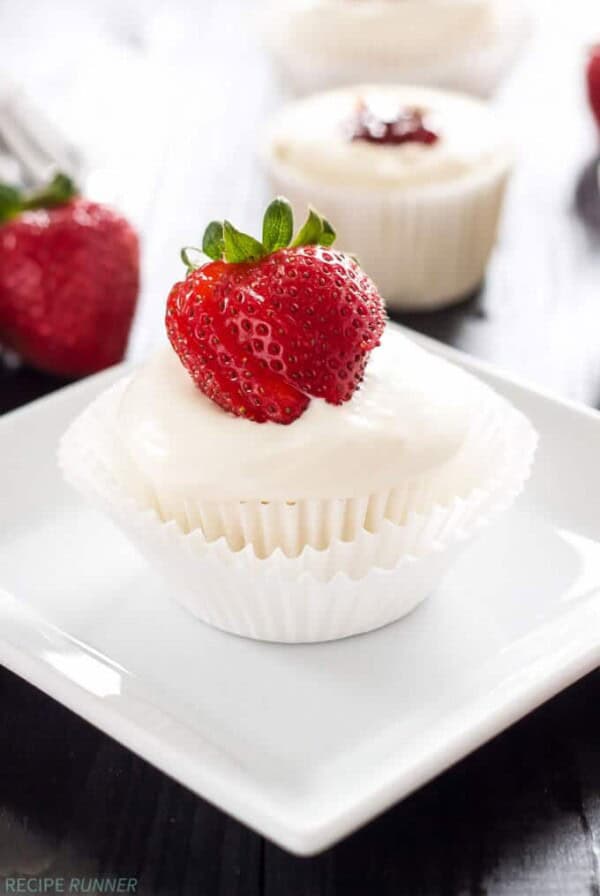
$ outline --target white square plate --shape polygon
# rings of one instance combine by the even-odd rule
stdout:
[[[68,388],[0,420],[0,662],[207,799],[290,850],[306,855],[323,849],[392,804],[600,663],[600,415],[534,392],[447,348],[422,339],[432,349],[478,374],[519,406],[539,430],[541,441],[534,476],[517,506],[464,553],[437,592],[408,618],[377,632],[330,644],[287,646],[247,641],[207,628],[169,600],[168,587],[156,578],[112,524],[87,507],[61,480],[54,461],[57,439],[78,410],[122,373],[118,368]]]

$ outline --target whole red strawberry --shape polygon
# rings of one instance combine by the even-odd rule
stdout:
[[[17,351],[25,361],[49,373],[75,377],[98,371],[121,360],[124,354],[139,289],[139,251],[137,235],[125,219],[106,207],[78,197],[70,180],[58,174],[46,189],[29,197],[12,188],[0,185],[0,343]]]
[[[301,415],[313,397],[338,405],[350,399],[362,380],[369,353],[378,345],[385,323],[384,304],[374,284],[352,257],[330,248],[336,236],[330,224],[313,210],[294,241],[292,211],[287,200],[275,199],[265,212],[262,243],[238,231],[228,222],[212,222],[206,230],[201,251],[214,260],[196,268],[190,261],[187,249],[181,254],[189,269],[185,280],[174,285],[168,298],[166,324],[170,341],[198,387],[226,411],[259,422],[291,423]]]
[[[591,107],[599,127],[600,125],[600,43],[591,48],[589,55],[587,67],[587,77],[588,95]]]

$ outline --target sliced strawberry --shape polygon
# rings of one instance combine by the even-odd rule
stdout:
[[[266,362],[254,354],[250,345],[236,338],[238,331],[245,332],[241,324],[242,317],[238,317],[239,325],[231,312],[227,315],[226,300],[221,296],[231,279],[230,266],[222,262],[212,262],[190,273],[184,282],[175,284],[168,300],[167,309],[167,329],[169,337],[181,360],[196,384],[209,398],[231,413],[260,422],[271,420],[284,424],[298,417],[306,409],[309,399],[270,369]]]
[[[209,225],[203,246],[205,253],[217,260],[196,268],[191,265],[187,278],[173,287],[167,303],[167,330],[172,344],[201,391],[229,412],[260,422],[292,423],[307,408],[309,398],[321,398],[334,405],[349,400],[361,381],[370,351],[378,344],[385,322],[384,305],[373,283],[352,258],[329,248],[335,237],[331,226],[313,211],[292,245],[288,246],[292,233],[291,210],[285,200],[277,199],[266,210],[262,244],[234,230],[229,223]]]

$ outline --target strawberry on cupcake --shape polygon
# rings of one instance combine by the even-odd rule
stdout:
[[[313,210],[294,239],[291,207],[285,200],[277,199],[266,210],[262,243],[236,230],[230,222],[213,222],[206,230],[202,249],[213,261],[196,267],[184,250],[189,275],[173,287],[167,303],[167,331],[172,345],[197,386],[223,409],[257,422],[291,423],[305,411],[312,397],[337,405],[349,400],[362,380],[369,353],[378,345],[385,323],[384,307],[377,289],[353,258],[330,248],[336,236],[330,224]]]

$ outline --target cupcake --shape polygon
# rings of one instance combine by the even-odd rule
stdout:
[[[403,616],[428,595],[465,541],[514,500],[527,477],[536,439],[528,420],[480,381],[413,344],[406,336],[385,326],[383,304],[375,286],[352,257],[333,249],[334,230],[315,210],[294,239],[290,205],[280,198],[268,206],[261,242],[241,233],[226,222],[209,224],[202,248],[211,260],[197,267],[189,250],[183,253],[189,273],[169,294],[166,319],[169,342],[142,367],[106,391],[71,424],[60,445],[60,463],[67,479],[116,521],[168,580],[173,595],[197,617],[227,631],[255,638],[288,642],[328,640],[374,629]]]
[[[337,223],[339,248],[356,253],[362,266],[376,282],[390,307],[403,310],[428,310],[462,300],[480,285],[496,238],[502,203],[512,157],[495,116],[485,104],[470,97],[423,88],[400,86],[363,86],[322,93],[289,105],[269,129],[262,150],[272,188],[287,195],[295,208],[304,207],[309,197]]]
[[[513,0],[268,0],[263,5],[260,24],[263,40],[287,84],[300,93],[352,84],[363,81],[419,83],[462,90],[485,96],[495,88],[515,57],[528,31],[528,19],[524,5]]]

